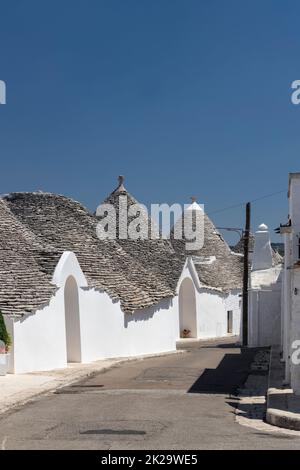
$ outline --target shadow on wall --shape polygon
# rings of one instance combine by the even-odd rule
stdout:
[[[129,324],[129,323],[134,322],[148,321],[149,319],[153,318],[154,314],[160,311],[161,310],[167,310],[173,306],[173,300],[171,299],[167,299],[160,301],[159,304],[158,304],[148,308],[144,311],[138,311],[132,314],[128,314],[124,313],[124,327],[127,328]]]
[[[242,348],[240,354],[226,354],[216,369],[205,369],[204,371],[189,389],[187,393],[210,393],[215,394],[217,393],[236,394],[238,388],[240,388],[245,382],[249,373],[251,364],[256,354],[259,349],[255,348],[247,349]]]

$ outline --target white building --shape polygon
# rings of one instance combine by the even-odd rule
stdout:
[[[285,248],[285,253],[283,277],[282,302],[282,314],[281,318],[282,324],[282,331],[281,340],[283,359],[285,362],[285,380],[287,384],[290,384],[296,394],[300,394],[300,374],[297,350],[299,350],[300,341],[300,173],[291,173],[289,176],[289,188],[288,192],[289,212],[288,223],[280,226],[280,233],[282,234]]]
[[[260,226],[255,235],[255,246],[254,250],[249,299],[249,343],[253,346],[281,345],[282,360],[285,364],[285,384],[290,385],[296,394],[300,394],[300,372],[299,368],[300,332],[300,173],[290,173],[289,178],[289,188],[288,192],[289,210],[288,222],[276,230],[283,236],[284,246],[284,260],[282,269],[276,264],[271,265],[271,251],[267,226]]]
[[[197,329],[189,326],[187,322],[182,320],[180,331],[186,328],[191,329],[191,336],[202,338],[220,337],[229,334],[240,335],[241,327],[241,293],[243,266],[243,259],[241,255],[233,252],[231,250],[208,216],[204,213],[204,244],[202,248],[193,252],[186,251],[185,239],[177,240],[171,236],[171,242],[178,258],[182,261],[187,257],[189,262],[194,266],[196,282],[196,296],[198,308],[198,316]],[[202,210],[195,201],[187,210]]]
[[[135,356],[176,350],[176,342],[184,330],[189,330],[189,336],[197,338],[208,338],[240,333],[240,303],[242,263],[240,256],[232,253],[209,219],[205,215],[205,244],[198,256],[187,256],[182,245],[161,238],[154,240],[99,240],[96,234],[97,216],[90,213],[79,203],[63,196],[47,193],[13,193],[0,199],[0,307],[13,340],[10,371],[16,373],[44,370],[65,367],[68,362],[88,362],[105,358]],[[121,181],[120,186],[105,200],[115,205],[120,194],[128,197],[129,205],[137,201],[126,191]]]
[[[249,304],[248,327],[248,346],[253,347],[268,346],[280,344],[281,336],[281,291],[282,287],[281,283],[282,275],[282,260],[280,256],[272,250],[268,228],[265,224],[261,224],[255,233],[254,238],[250,278],[249,281]]]

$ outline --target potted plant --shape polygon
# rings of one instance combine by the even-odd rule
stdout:
[[[8,371],[9,361],[9,348],[11,345],[11,338],[8,332],[7,331],[3,316],[1,312],[0,313],[0,376],[6,375],[7,371]]]
[[[185,338],[189,338],[190,336],[191,331],[188,329],[184,329],[182,332],[182,337]]]

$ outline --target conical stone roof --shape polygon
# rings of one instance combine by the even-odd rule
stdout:
[[[163,299],[175,296],[176,279],[180,274],[180,262],[176,260],[172,246],[168,242],[160,240],[143,242],[139,241],[125,243],[121,240],[98,240],[96,229],[99,219],[79,203],[67,197],[50,193],[35,192],[37,193],[13,193],[1,199],[2,216],[2,231],[0,239],[0,255],[2,274],[0,278],[0,307],[4,313],[19,314],[34,310],[49,300],[56,288],[51,284],[52,275],[61,255],[65,251],[74,251],[90,286],[108,293],[112,299],[120,301],[123,311],[129,313],[155,305]],[[17,239],[17,248],[14,252],[14,264],[9,260],[8,253],[10,248],[11,230]],[[11,285],[15,279],[19,280],[12,291]],[[19,267],[24,265],[21,277]],[[30,296],[30,303],[26,300]],[[25,233],[26,237],[19,235]]]
[[[124,251],[134,259],[138,263],[155,276],[157,283],[166,284],[175,292],[180,275],[182,271],[185,260],[178,258],[170,240],[163,238],[155,224],[148,213],[144,211],[144,206],[139,203],[125,188],[123,179],[119,177],[119,186],[102,202],[105,204],[110,204],[114,207],[117,214],[117,225],[116,229],[117,235],[117,241]],[[124,221],[119,212],[120,202],[120,198],[126,202],[128,208],[135,205],[140,215],[140,219],[143,225],[148,228],[145,239],[133,240],[129,238],[123,239],[120,238],[120,233],[125,234],[135,217],[129,216],[126,224],[121,227],[119,225]],[[151,226],[155,227],[155,232],[151,230]],[[156,232],[155,238],[151,235]]]
[[[178,257],[184,259],[188,256],[192,256],[201,284],[210,288],[214,288],[226,292],[235,289],[240,289],[242,285],[243,262],[241,257],[232,253],[230,248],[209,217],[204,212],[203,217],[204,230],[203,231],[203,246],[199,249],[195,251],[186,251],[186,239],[178,240],[174,239],[174,230],[172,233],[171,241]],[[176,222],[182,224],[182,219]],[[190,209],[193,210],[194,201]]]

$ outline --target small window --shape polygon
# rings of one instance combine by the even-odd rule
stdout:
[[[231,310],[229,311],[227,311],[227,332],[228,334],[232,334],[233,332],[233,311]]]

